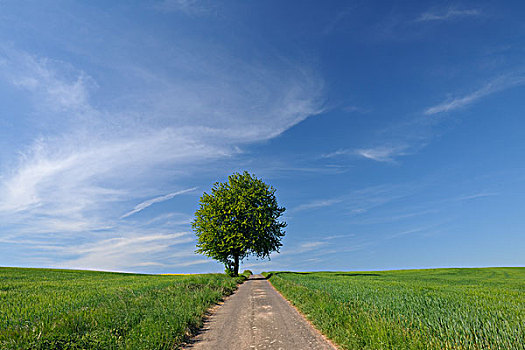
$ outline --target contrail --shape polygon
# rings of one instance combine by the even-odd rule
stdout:
[[[143,210],[148,207],[156,203],[162,202],[173,198],[178,195],[186,193],[193,191],[197,189],[197,187],[192,187],[194,188],[191,188],[172,193],[162,196],[150,199],[141,203],[140,203],[134,207],[134,209],[125,214],[120,217],[120,219],[123,219]]]

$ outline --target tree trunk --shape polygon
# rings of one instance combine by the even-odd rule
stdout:
[[[240,256],[236,255],[234,257],[234,276],[238,276],[239,268],[239,257]]]

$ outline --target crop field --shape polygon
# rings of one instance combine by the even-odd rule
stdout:
[[[323,272],[309,273],[275,272],[271,274],[270,281],[279,291],[310,319],[315,326],[336,343],[346,349],[525,349],[525,268],[484,268],[480,269],[442,269],[365,272]]]
[[[175,349],[191,331],[199,327],[206,309],[234,290],[239,280],[221,274],[164,276],[156,275],[142,275],[81,271],[38,269],[0,268],[0,349]]]

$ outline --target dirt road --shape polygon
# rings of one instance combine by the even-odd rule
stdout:
[[[316,349],[336,349],[316,331],[310,325],[269,283],[262,275],[254,275],[240,286],[237,292],[226,300],[205,323],[202,332],[191,341],[184,349],[202,350],[206,349],[221,350],[280,349],[287,350]]]

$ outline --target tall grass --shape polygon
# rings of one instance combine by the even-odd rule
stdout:
[[[141,275],[96,272],[38,269],[0,268],[0,349],[173,349],[198,327],[207,308],[235,289],[239,280],[219,274],[173,276]]]
[[[358,273],[340,272],[302,273],[281,272],[273,273],[269,281],[299,308],[327,336],[346,349],[525,349],[525,268],[489,268],[485,269],[446,269],[391,271]]]

